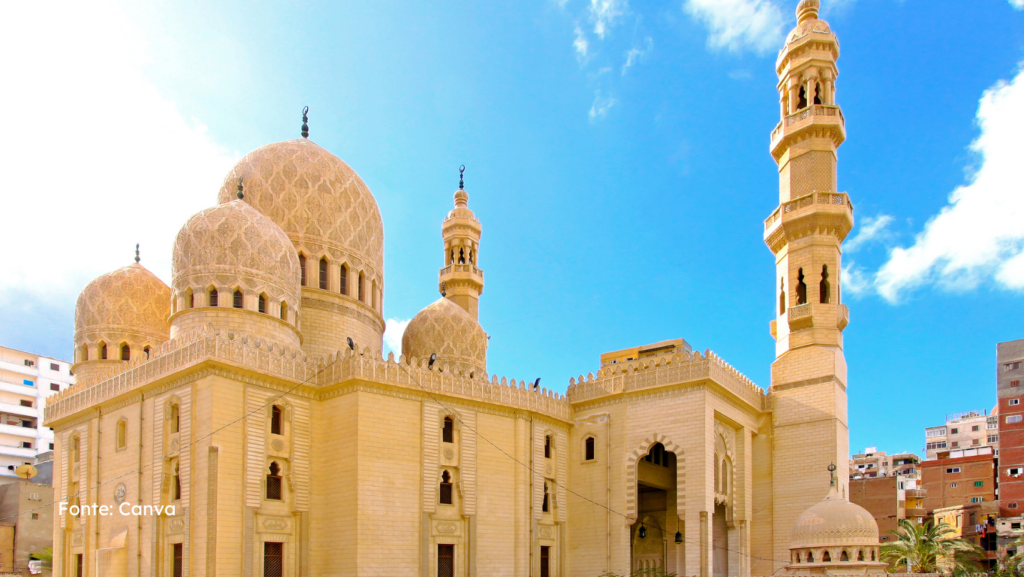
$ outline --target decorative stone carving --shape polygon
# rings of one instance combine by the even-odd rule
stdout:
[[[259,515],[257,522],[258,532],[287,533],[291,532],[292,521],[289,517],[269,516]]]
[[[285,444],[282,440],[278,439],[274,439],[271,444],[273,450],[278,452],[282,452],[285,448]]]
[[[377,204],[369,189],[357,174],[340,159],[310,140],[303,138],[263,146],[243,157],[226,177],[218,198],[221,203],[232,201],[235,197],[238,177],[243,177],[245,201],[279,225],[297,246],[301,245],[316,254],[329,254],[335,261],[346,260],[348,254],[367,262],[375,269],[368,277],[383,278],[383,224]]]
[[[179,295],[190,288],[201,291],[210,285],[223,286],[238,286],[247,292],[264,291],[276,302],[284,300],[292,310],[296,309],[300,301],[300,268],[297,254],[288,237],[274,222],[243,201],[235,200],[200,212],[192,217],[179,232],[175,241],[172,265],[172,284]],[[219,298],[230,299],[231,294],[223,294]]]
[[[437,353],[437,365],[457,368],[467,375],[472,372],[484,376],[486,364],[487,335],[476,320],[458,305],[443,296],[425,308],[411,320],[403,335],[402,352],[408,357],[429,358],[431,354]]]
[[[170,288],[143,266],[136,263],[103,275],[90,282],[80,294],[76,303],[75,326],[75,344],[77,348],[86,343],[92,345],[105,338],[108,346],[108,360],[121,359],[116,348],[118,340],[126,339],[132,344],[142,345],[147,342],[155,347],[169,339]],[[90,351],[90,360],[96,360],[94,351]]]
[[[179,532],[183,531],[185,525],[185,521],[184,517],[172,517],[168,522],[167,528],[169,533]]]
[[[450,522],[442,522],[437,524],[436,528],[439,533],[448,534],[452,534],[456,533],[457,529],[457,524]]]
[[[452,449],[448,448],[449,449],[445,449],[443,454],[446,459],[450,460],[454,458],[454,452]]]
[[[119,483],[116,487],[114,493],[114,499],[117,504],[123,503],[126,497],[127,489],[124,483]]]

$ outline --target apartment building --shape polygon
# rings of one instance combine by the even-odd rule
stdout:
[[[946,415],[945,425],[925,428],[926,444],[926,460],[942,458],[939,453],[987,446],[992,447],[994,455],[999,456],[999,437],[998,406],[989,414],[988,410],[963,412]]]
[[[853,455],[849,465],[851,479],[861,479],[881,477],[893,477],[900,476],[914,479],[918,479],[918,467],[920,463],[920,457],[913,453],[902,453],[890,455],[883,451],[877,451],[877,447],[867,447],[863,453]]]
[[[897,528],[900,520],[908,519],[917,524],[923,524],[928,515],[924,506],[925,490],[918,487],[916,478],[892,475],[862,478],[854,478],[850,480],[850,501],[863,507],[870,512],[878,524],[880,541],[884,543],[896,539],[889,533]]]
[[[43,410],[47,397],[64,390],[72,383],[73,379],[68,362],[6,347],[0,346],[0,481],[5,477],[16,478],[14,469],[21,464],[35,464],[37,455],[53,450],[53,432],[43,425]]]
[[[996,382],[999,417],[998,430],[1002,448],[999,457],[999,480],[1000,518],[998,530],[1001,552],[1015,547],[1014,542],[1023,535],[1022,524],[1024,520],[1024,409],[1021,404],[1023,395],[1020,382],[1024,379],[1024,339],[997,344]]]
[[[921,465],[921,487],[927,491],[925,498],[925,508],[932,511],[953,506],[995,502],[996,498],[996,476],[994,451],[992,447],[977,447],[979,448],[957,450],[942,453],[942,458],[924,461]]]
[[[996,522],[997,508],[995,503],[977,503],[973,504],[963,504],[936,509],[932,514],[934,524],[946,523],[953,531],[953,536],[963,539],[981,548],[984,553],[984,559],[980,561],[984,569],[988,570],[993,568],[997,565],[998,551],[996,533]],[[940,567],[951,573],[951,567],[947,564],[940,561]]]

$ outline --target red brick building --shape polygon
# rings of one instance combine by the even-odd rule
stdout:
[[[1021,384],[1024,379],[1024,339],[997,344],[997,386],[999,421],[998,433],[1000,442],[999,467],[999,483],[1000,517],[1018,517],[1024,514],[1024,405],[1021,400],[1024,394]]]
[[[921,487],[927,491],[924,502],[925,508],[930,511],[942,508],[996,501],[995,485],[996,477],[995,458],[991,447],[980,447],[976,449],[968,449],[949,452],[949,458],[921,462]]]

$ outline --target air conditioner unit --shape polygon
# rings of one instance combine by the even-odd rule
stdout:
[[[34,361],[28,360],[24,360],[24,365],[27,366],[32,367],[35,365]]]

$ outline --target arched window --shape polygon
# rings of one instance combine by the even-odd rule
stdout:
[[[287,305],[286,303],[282,301],[280,305],[280,318],[283,320],[287,320]]]
[[[449,443],[453,443],[454,433],[454,421],[449,415],[444,418],[442,433],[442,438],[443,442]]]
[[[327,290],[328,286],[328,263],[326,258],[321,258],[319,265],[319,288]]]
[[[545,458],[551,458],[551,435],[545,436],[544,455]]]
[[[346,264],[342,264],[340,268],[340,275],[339,280],[340,290],[340,294],[344,295],[348,295],[348,268]]]
[[[822,557],[822,562],[826,563],[831,562],[831,558],[829,553],[828,551],[824,551]]]
[[[182,495],[182,490],[179,465],[178,461],[175,461],[173,465],[173,475],[172,500],[180,500]]]
[[[821,83],[815,82],[814,87],[815,91],[813,101],[814,104],[819,105],[823,103],[821,99],[822,92]]]
[[[779,315],[785,314],[786,310],[786,296],[784,283],[784,279],[780,279],[779,309]]]
[[[447,470],[444,470],[441,479],[439,497],[439,502],[442,504],[452,504],[452,487],[451,476]]]
[[[648,463],[652,463],[659,466],[668,467],[668,456],[662,443],[656,443],[650,450],[645,459]],[[717,466],[717,460],[716,462],[716,468]]]
[[[237,309],[243,308],[244,300],[243,294],[240,289],[236,289],[233,294],[233,307]]]
[[[455,260],[455,252],[453,247],[450,252],[449,262],[448,263],[449,265],[454,264]]]
[[[874,549],[872,549],[871,552],[871,560],[872,562],[876,561],[876,555]]]
[[[807,94],[805,86],[801,86],[799,92],[798,109],[802,109],[808,106]]]
[[[271,434],[282,434],[282,410],[278,405],[273,405],[271,412]]]
[[[804,281],[804,275],[803,270],[801,267],[798,272],[796,292],[797,296],[797,305],[807,304],[806,291],[806,285]]]
[[[218,307],[218,292],[216,288],[211,288],[209,292],[209,306],[214,307]]]
[[[269,469],[269,473],[266,477],[266,500],[282,500],[282,478],[280,472],[280,466],[275,462],[271,462]]]
[[[849,561],[849,557],[846,550],[844,549],[841,554],[840,561],[843,562],[847,562]]]
[[[194,294],[192,289],[187,289],[185,297],[185,302],[188,309],[194,308]]]
[[[543,489],[542,512],[549,512],[549,492],[547,482],[545,482]]]
[[[585,460],[590,461],[595,459],[595,441],[594,437],[588,437],[585,441]]]
[[[301,286],[307,286],[306,263],[306,258],[304,254],[300,253],[299,255],[300,271],[300,282]]]
[[[151,347],[147,345],[147,346],[144,347],[143,351],[147,359],[150,358],[151,351]]]
[[[131,353],[129,345],[127,343],[123,343],[120,348],[120,357],[122,361],[129,361],[131,357]]]
[[[808,552],[807,558],[807,562],[809,563],[813,563],[814,561],[814,559],[813,552]]]
[[[80,459],[80,440],[77,435],[72,437],[70,445],[71,463],[78,463]]]
[[[180,430],[180,424],[179,405],[176,403],[171,405],[170,410],[170,414],[169,419],[170,423],[170,433],[178,433]]]
[[[859,561],[864,561],[864,554],[863,550],[859,550],[858,552],[857,559]]]
[[[459,257],[458,264],[465,264],[466,262],[465,253],[465,249],[460,247],[459,252]]]
[[[89,360],[88,350],[88,346],[84,343],[81,348],[80,357],[80,361],[85,361]]]
[[[107,360],[107,347],[104,342],[100,342],[98,346],[99,354],[99,358],[102,360]]]
[[[117,449],[122,449],[126,448],[126,421],[123,419],[118,422],[117,426],[116,437],[116,445]]]
[[[474,252],[476,252],[472,249],[470,249],[469,252],[469,259],[468,259],[470,264],[474,264]]]
[[[364,276],[361,271],[358,276],[358,298],[361,302],[365,302],[364,295]]]
[[[262,313],[266,313],[266,298],[264,294],[260,294],[258,298],[258,312]]]
[[[823,265],[822,269],[821,278],[819,285],[819,291],[820,303],[826,304],[830,303],[830,284],[828,280],[829,274],[827,269],[827,265]]]

